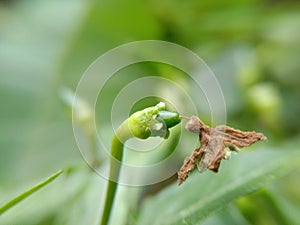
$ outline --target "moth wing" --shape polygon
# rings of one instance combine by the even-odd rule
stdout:
[[[206,171],[208,165],[206,161],[205,163],[205,154],[204,152],[201,158],[197,163],[197,168],[200,173],[204,172],[205,171]]]

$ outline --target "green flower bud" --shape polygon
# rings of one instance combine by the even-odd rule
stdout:
[[[158,118],[161,118],[165,123],[168,129],[169,128],[170,128],[176,125],[181,122],[181,120],[178,113],[177,112],[173,112],[162,110],[158,112]]]
[[[151,136],[151,131],[150,127],[152,122],[153,124],[153,120],[156,118],[159,111],[165,109],[165,103],[161,102],[155,106],[146,108],[140,111],[138,111],[131,115],[128,120],[128,125],[130,130],[134,136],[138,138],[145,139]]]
[[[161,102],[155,106],[146,108],[146,109],[136,112],[129,117],[128,121],[128,125],[131,132],[136,138],[146,139],[151,136],[157,136],[165,138],[168,138],[169,134],[169,129],[177,124],[181,121],[178,112],[173,112],[165,111],[165,103]]]

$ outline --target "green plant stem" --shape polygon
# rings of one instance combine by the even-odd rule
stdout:
[[[124,121],[116,131],[112,141],[110,163],[110,168],[108,185],[106,193],[105,203],[100,225],[107,225],[110,217],[116,192],[118,185],[118,181],[121,167],[122,163],[123,151],[124,144],[129,138],[136,137],[142,139],[146,139],[152,136],[157,136],[167,138],[169,133],[169,129],[177,124],[181,121],[178,112],[173,112],[165,111],[165,103],[161,102],[156,105],[151,107],[146,108],[131,115],[128,119]],[[119,163],[115,163],[116,160]]]
[[[108,185],[106,193],[106,197],[100,225],[107,225],[108,223],[117,189],[118,183],[117,181],[120,173],[122,159],[123,157],[123,151],[124,143],[129,139],[133,137],[133,136],[129,129],[128,124],[128,120],[125,120],[116,131],[116,132],[112,140],[111,153],[110,165],[110,169]],[[118,164],[112,163],[116,160],[117,160],[121,163]]]
[[[9,201],[1,206],[0,207],[0,215],[15,205],[29,196],[43,187],[52,181],[60,175],[64,171],[60,170],[59,171],[49,177],[45,180],[31,188],[19,195]]]
[[[97,133],[94,129],[90,129],[86,131],[89,137],[91,145],[90,150],[90,155],[91,159],[90,159],[92,167],[95,168],[99,167],[99,166],[101,163],[100,158],[97,154]]]

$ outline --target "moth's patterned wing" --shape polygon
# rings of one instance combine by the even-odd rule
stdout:
[[[196,165],[201,173],[207,169],[213,170],[212,171],[217,173],[222,159],[228,159],[230,155],[230,151],[238,151],[239,148],[246,147],[258,141],[263,140],[267,141],[267,138],[263,134],[254,132],[255,131],[248,132],[244,132],[224,125],[218,126],[215,128],[211,128],[203,123],[198,117],[192,116],[190,120],[186,125],[186,129],[194,133],[199,134],[200,143],[200,147],[194,150],[191,156],[186,159],[183,164],[181,168],[178,172],[178,183],[179,185],[188,178],[189,172],[193,170]]]
[[[244,132],[230,127],[223,125],[219,125],[221,126],[217,126],[214,130],[222,136],[224,144],[229,147],[235,151],[239,149],[240,148],[249,146],[258,141],[262,140],[267,141],[267,139],[263,134],[252,131],[250,132]]]
[[[200,160],[198,160],[197,164],[197,168],[200,173],[204,172],[205,171],[206,171],[208,165],[205,161],[205,152]]]

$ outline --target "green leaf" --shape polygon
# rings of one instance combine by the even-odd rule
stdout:
[[[16,205],[23,200],[37,191],[51,182],[59,176],[64,171],[60,170],[59,171],[49,177],[45,180],[31,188],[27,190],[21,194],[17,196],[1,206],[0,207],[0,215],[12,207]]]
[[[280,151],[262,150],[250,152],[242,152],[234,157],[229,161],[222,162],[220,173],[216,174],[208,172],[202,174],[196,173],[191,174],[190,178],[180,187],[174,184],[156,196],[149,200],[143,205],[138,224],[148,225],[146,224],[196,224],[204,220],[210,214],[220,208],[224,207],[231,201],[239,197],[247,194],[261,187],[267,183],[289,172],[299,164],[300,158],[300,153],[295,151],[285,149]]]
[[[242,224],[245,225],[251,225],[241,213],[237,207],[234,203],[230,203],[232,204],[229,204],[221,210],[219,210],[207,218],[201,225],[225,225],[223,224],[238,225]]]

